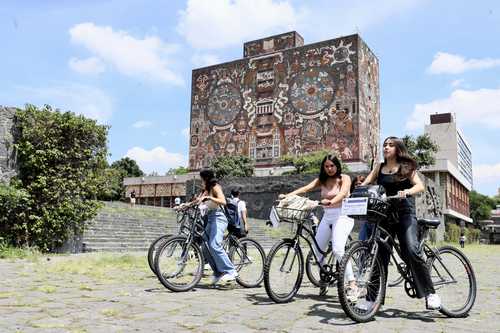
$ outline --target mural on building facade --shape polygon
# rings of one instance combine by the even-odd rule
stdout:
[[[304,46],[302,38],[297,33],[289,33],[245,44],[245,55],[252,55],[237,61],[199,69],[193,71],[192,90],[189,167],[194,170],[206,166],[216,156],[231,154],[247,155],[255,161],[257,166],[270,166],[278,163],[281,156],[288,154],[300,154],[325,149],[336,150],[345,161],[370,161],[378,150],[379,120],[378,61],[358,35],[354,35]],[[290,47],[290,40],[295,40],[299,47]],[[275,51],[269,52],[271,43]]]

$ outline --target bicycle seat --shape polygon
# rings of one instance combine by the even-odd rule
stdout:
[[[434,229],[438,227],[440,223],[440,220],[438,219],[427,219],[423,218],[425,219],[418,219],[418,224],[424,226],[428,228]]]

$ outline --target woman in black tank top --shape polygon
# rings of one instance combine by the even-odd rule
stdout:
[[[415,204],[413,195],[424,191],[424,185],[416,173],[417,163],[409,155],[403,141],[396,137],[388,137],[383,143],[384,162],[374,167],[362,185],[374,183],[381,185],[385,188],[387,195],[391,196],[398,195],[403,199],[398,202],[399,223],[391,225],[383,225],[387,231],[398,238],[404,260],[411,271],[415,283],[416,293],[418,298],[426,297],[426,305],[428,309],[439,309],[441,305],[440,298],[435,292],[431,278],[417,238],[418,231],[415,210]],[[390,251],[383,246],[379,246],[379,255],[386,272],[390,258]],[[364,301],[359,303],[359,308],[369,307],[372,300],[369,293]],[[375,281],[378,277],[372,276]]]

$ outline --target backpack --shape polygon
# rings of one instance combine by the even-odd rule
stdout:
[[[226,205],[224,208],[225,214],[228,221],[228,229],[230,232],[234,231],[238,231],[234,229],[236,229],[240,230],[241,228],[241,222],[239,217],[238,208],[238,202],[240,201],[234,198],[226,198]]]

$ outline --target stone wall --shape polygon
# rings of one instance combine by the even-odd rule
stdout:
[[[240,198],[247,202],[248,213],[249,217],[261,219],[268,219],[271,208],[277,199],[280,193],[288,193],[295,189],[307,184],[314,179],[317,175],[290,175],[286,176],[252,177],[229,178],[221,180],[221,185],[228,197],[232,189],[239,189],[241,192]],[[425,194],[417,195],[416,202],[417,218],[434,218],[431,193],[437,193],[434,182],[432,179],[420,174],[426,188]],[[201,188],[201,180],[189,180],[186,184],[186,191],[188,199],[199,192]],[[436,233],[437,241],[443,240],[444,230],[444,222],[442,214],[440,215],[441,224]],[[320,195],[319,190],[306,195],[312,199],[318,200]],[[353,178],[358,174],[356,173],[348,173]],[[438,209],[441,207],[438,201]]]
[[[16,159],[15,152],[13,148],[14,140],[13,126],[14,118],[16,110],[13,108],[4,107],[0,106],[0,183],[6,183],[15,175],[16,163]]]

